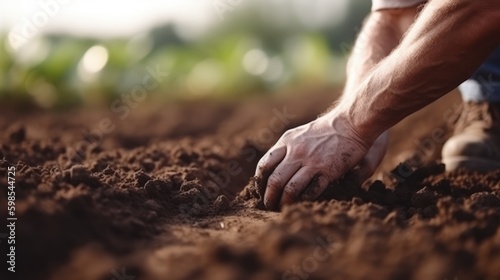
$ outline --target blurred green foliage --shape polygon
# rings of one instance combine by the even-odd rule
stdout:
[[[246,7],[230,15],[216,27],[194,40],[185,39],[173,23],[158,27],[132,38],[120,38],[101,40],[52,34],[34,38],[18,50],[9,50],[6,34],[0,35],[0,101],[31,103],[44,108],[59,108],[77,104],[106,104],[144,83],[148,70],[157,67],[168,74],[151,93],[157,99],[188,99],[211,96],[229,98],[301,87],[340,86],[344,79],[344,71],[347,52],[361,26],[361,22],[369,10],[369,1],[359,0],[349,2],[347,16],[337,24],[319,28],[306,27],[295,17],[289,16],[284,23],[276,24],[274,19],[257,7]]]

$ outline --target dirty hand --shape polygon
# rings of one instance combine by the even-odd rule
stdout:
[[[348,118],[337,116],[331,112],[309,123],[287,131],[278,141],[263,157],[258,164],[256,172],[257,183],[261,189],[265,188],[264,203],[268,209],[276,209],[284,205],[300,200],[312,200],[317,198],[323,193],[330,183],[340,178],[347,172],[359,164],[364,176],[370,176],[383,157],[385,150],[387,134],[382,134],[377,140],[366,158],[367,153],[372,144],[369,140],[363,139],[357,131],[355,131]]]
[[[387,131],[386,131],[380,135],[373,144],[368,152],[359,164],[355,174],[358,180],[356,181],[360,184],[373,175],[375,171],[380,164],[386,153],[389,139]]]

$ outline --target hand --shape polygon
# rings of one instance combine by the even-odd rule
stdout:
[[[338,116],[333,113],[329,113],[309,123],[287,131],[259,162],[256,171],[257,183],[261,189],[265,188],[264,203],[268,209],[274,209],[299,200],[312,200],[317,198],[323,193],[330,183],[339,179],[347,172],[360,163],[367,153],[368,149],[373,144],[368,140],[361,138],[350,123],[347,118]],[[378,159],[375,152],[367,162],[365,170],[372,171],[372,158]]]
[[[360,184],[373,175],[373,174],[383,159],[387,150],[389,140],[388,131],[383,132],[376,140],[368,152],[358,166],[359,167],[356,173],[356,177],[360,180],[356,181]]]

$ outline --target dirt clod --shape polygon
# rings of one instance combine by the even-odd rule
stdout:
[[[214,202],[214,208],[217,212],[221,212],[226,211],[230,209],[230,202],[229,200],[226,196],[222,195],[221,195],[217,197],[217,198]]]
[[[145,114],[114,121],[116,133],[107,134],[97,143],[88,143],[81,134],[82,130],[91,131],[108,112],[100,116],[85,111],[58,115],[36,112],[20,116],[18,112],[5,113],[6,117],[0,120],[0,187],[7,189],[7,169],[13,165],[16,169],[16,239],[16,275],[20,279],[116,279],[124,275],[143,280],[170,279],[424,279],[500,279],[500,184],[500,170],[482,174],[466,171],[447,172],[436,158],[407,170],[401,165],[391,174],[387,172],[399,163],[400,151],[415,149],[413,140],[430,132],[449,104],[422,113],[401,123],[391,135],[391,145],[378,180],[361,185],[354,180],[332,183],[319,201],[298,203],[286,206],[278,213],[265,210],[263,203],[263,187],[252,177],[258,160],[284,131],[277,131],[264,141],[257,135],[268,130],[273,110],[282,106],[266,99],[239,105],[209,104],[205,102],[150,109]],[[332,100],[330,91],[321,96],[287,101],[287,111],[297,116],[286,125],[293,127],[314,119]],[[7,205],[8,198],[4,191],[0,195],[0,205]],[[7,217],[7,207],[1,207],[0,214]],[[23,119],[12,126],[12,120]]]
[[[138,187],[144,187],[147,182],[151,180],[151,177],[144,172],[143,171],[139,171],[135,173],[135,177]]]
[[[13,142],[21,142],[25,140],[26,136],[26,129],[23,125],[17,124],[9,128],[8,131],[9,139]]]

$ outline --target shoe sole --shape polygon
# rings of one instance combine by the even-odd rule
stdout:
[[[488,160],[483,158],[467,157],[452,157],[442,160],[446,167],[446,171],[453,171],[461,168],[473,171],[482,172],[487,172],[496,170],[500,170],[500,161]]]

